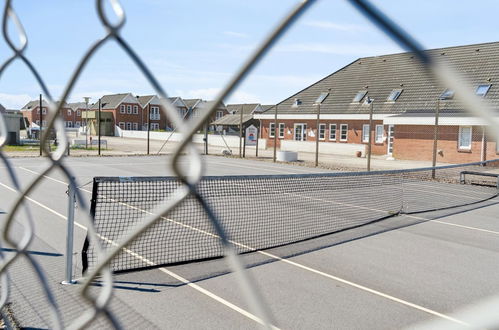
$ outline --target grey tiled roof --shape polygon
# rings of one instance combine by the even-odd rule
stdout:
[[[137,99],[141,105],[143,107],[147,105],[155,96],[156,95],[144,95],[146,96],[141,96],[137,97]]]
[[[86,108],[86,103],[84,102],[75,102],[71,103],[68,103],[67,106],[73,110],[84,109]],[[89,105],[89,110],[91,106],[92,105]]]
[[[31,100],[33,101],[29,101],[26,105],[23,106],[21,110],[29,110],[35,108],[39,106],[39,100]],[[46,107],[48,106],[48,102],[43,99],[42,100],[42,107]]]
[[[119,94],[105,95],[101,97],[101,108],[104,109],[116,109],[120,103],[126,96],[130,94],[131,93],[121,93]],[[92,105],[88,105],[90,109],[98,109],[98,102],[96,102]]]
[[[375,113],[397,114],[409,111],[426,112],[431,112],[435,110],[437,99],[447,86],[438,86],[434,79],[429,76],[411,52],[387,55],[361,58],[284,100],[278,104],[278,113],[293,114],[315,114],[317,107],[314,102],[321,93],[329,91],[329,95],[321,105],[321,114],[343,114],[347,113],[356,114],[369,112],[369,106],[359,103],[352,102],[358,91],[366,90],[366,85],[369,93],[369,97],[374,98],[374,109]],[[458,71],[469,78],[471,83],[475,88],[480,84],[493,84],[485,98],[499,109],[499,42],[487,43],[427,50],[427,53],[439,60],[445,60]],[[464,110],[456,100],[446,100],[441,102],[441,109]],[[387,98],[393,89],[403,89],[402,93],[395,102],[388,102]],[[297,107],[291,107],[295,99],[299,99],[302,103]],[[265,114],[273,114],[275,108],[271,107]]]
[[[230,115],[226,115],[219,119],[211,123],[213,125],[228,125],[232,126],[241,124],[240,123],[240,115],[238,114],[228,114]],[[251,114],[243,114],[243,121],[242,119],[243,124],[253,119],[253,115]]]
[[[244,115],[245,114],[251,114],[254,109],[260,104],[257,103],[253,103],[255,104],[230,104],[226,105],[227,110],[231,113],[232,112],[234,112],[234,114],[238,114],[242,109]]]
[[[201,101],[201,99],[183,99],[184,102],[188,108],[190,108],[194,106],[197,102]]]

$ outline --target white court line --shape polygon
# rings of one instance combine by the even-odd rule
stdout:
[[[312,172],[308,170],[296,169],[289,169],[291,170],[286,169],[278,170],[273,167],[257,165],[254,166],[236,165],[229,162],[216,162],[208,161],[206,166],[210,166],[210,164],[221,165],[225,165],[229,167],[234,167],[245,168],[255,170],[259,170],[274,172],[282,174],[299,174],[303,173],[312,174],[318,174],[323,173],[325,172],[320,172],[318,171]],[[297,172],[291,172],[293,171],[299,171]],[[287,172],[289,173],[284,173]]]
[[[264,325],[263,321],[258,317],[234,304],[190,281],[164,267],[158,268],[158,270],[178,280],[186,285],[224,305],[246,317],[262,325]],[[67,217],[60,213],[29,197],[25,196],[26,199],[61,218],[67,221]],[[153,262],[128,249],[124,248],[124,251],[143,261],[151,266],[157,266]],[[98,235],[99,237],[115,246],[117,245],[117,243],[102,236],[103,235]],[[14,192],[18,191],[0,182],[0,185],[9,190]],[[74,221],[75,225],[84,230],[88,228]],[[60,183],[67,184],[59,180],[44,176],[44,177]],[[90,191],[81,188],[80,190],[91,193]],[[273,329],[279,329],[278,327],[272,326]],[[33,171],[24,169],[28,171]]]
[[[415,309],[462,325],[470,325],[462,321],[449,316],[430,309],[384,293],[347,280],[315,269],[280,257],[264,251],[260,251],[253,248],[237,242],[231,241],[234,244],[247,249],[255,251],[258,253],[274,259],[281,261],[299,268],[316,274],[348,285],[353,287],[392,301]],[[162,218],[169,221],[205,234],[217,239],[218,236],[198,228],[187,225],[165,217]],[[121,203],[127,206],[145,213],[152,214],[152,213],[124,203]],[[52,179],[57,182],[65,183],[56,179]],[[81,190],[91,193],[90,191],[82,189]],[[27,170],[31,172],[36,173],[30,170]]]
[[[454,191],[458,192],[463,193],[462,189],[456,189],[452,187],[448,186],[450,185],[449,183],[447,186],[437,185],[426,185],[419,183],[404,183],[405,186],[415,186],[424,187],[427,189],[438,189],[448,191]],[[481,191],[477,190],[473,190],[472,192],[473,194],[477,194],[490,195],[490,193],[488,192]]]

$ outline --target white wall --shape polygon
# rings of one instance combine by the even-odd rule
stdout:
[[[208,141],[209,145],[215,146],[226,147],[226,143],[231,148],[239,148],[239,137],[232,135],[227,135],[223,136],[214,134],[208,134]],[[150,139],[155,140],[166,141],[169,137],[169,141],[175,142],[179,142],[182,138],[180,133],[162,132],[155,132],[150,132]],[[147,131],[121,130],[122,137],[128,138],[132,138],[147,139]],[[204,134],[195,134],[193,137],[193,143],[203,143]],[[259,139],[259,149],[265,149],[266,145],[266,139]],[[255,148],[251,147],[247,146],[247,148]]]
[[[361,151],[363,156],[365,152],[365,145],[361,144],[341,143],[323,142],[319,142],[319,153],[328,154],[332,154],[354,156],[357,151]],[[315,152],[316,145],[316,141],[301,141],[285,140],[281,140],[281,150],[286,151],[309,152]]]

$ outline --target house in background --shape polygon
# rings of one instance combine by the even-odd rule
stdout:
[[[307,150],[313,153],[316,139],[334,153],[350,146],[363,149],[367,144],[371,134],[373,154],[382,155],[399,159],[431,160],[433,147],[435,111],[439,102],[441,118],[439,122],[438,149],[438,161],[456,163],[477,161],[494,158],[499,154],[498,144],[484,133],[484,122],[465,112],[464,107],[454,99],[454,91],[439,85],[426,72],[411,52],[389,55],[361,58],[284,100],[263,113],[254,116],[262,122],[261,138],[267,139],[268,147],[273,146],[275,137],[278,146],[287,150]],[[495,108],[499,108],[499,42],[435,49],[426,52],[437,60],[443,59],[468,77],[478,96],[483,98]],[[374,124],[369,128],[369,113],[372,105]],[[319,128],[316,120],[319,103],[320,107]],[[277,108],[277,128],[273,119]]]
[[[45,127],[47,123],[45,118],[48,112],[48,102],[42,99],[42,106],[40,110],[39,100],[34,100],[29,102],[21,108],[22,117],[26,118],[30,126],[33,123],[40,127],[40,123]],[[42,122],[39,122],[41,118]]]
[[[143,110],[142,114],[142,118],[141,122],[143,123],[142,130],[147,130],[148,117],[149,115],[150,130],[155,131],[162,130],[166,130],[171,127],[171,123],[167,119],[160,101],[159,97],[156,95],[148,95],[144,96],[136,96],[141,105]]]
[[[216,126],[218,131],[222,131],[226,134],[239,134],[239,127],[242,123],[243,128],[253,125],[259,128],[259,121],[254,118],[254,115],[263,113],[265,109],[269,107],[255,103],[253,104],[228,104],[226,107],[228,114],[215,119],[210,125]]]
[[[141,104],[137,98],[132,95],[132,93],[124,93],[120,94],[105,95],[100,98],[101,104],[101,112],[111,112],[114,122],[114,126],[118,126],[120,129],[127,130],[140,130],[144,124],[144,118],[142,113],[143,109]],[[98,102],[93,103],[89,109],[97,111],[99,107]]]
[[[6,109],[0,103],[0,114],[4,119],[6,124],[7,132],[7,145],[18,145],[20,142],[20,130],[24,128],[24,123],[22,114],[20,110],[16,110]]]

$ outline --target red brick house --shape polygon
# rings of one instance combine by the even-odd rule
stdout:
[[[124,130],[142,130],[144,123],[143,108],[137,97],[133,96],[132,93],[119,94],[105,95],[101,97],[101,111],[113,113],[114,125],[119,127]],[[90,110],[99,110],[98,102],[96,102],[90,106]]]
[[[42,119],[42,125],[45,126],[47,125],[46,117],[48,112],[48,103],[44,100],[42,100],[42,108],[40,113],[39,100],[33,100],[24,105],[21,110],[22,116],[26,119],[31,127],[33,123],[40,126],[40,119]]]
[[[149,115],[150,130],[153,131],[162,130],[166,130],[170,125],[163,110],[159,97],[155,95],[149,95],[145,96],[136,96],[143,110],[141,118],[142,130],[147,130],[148,116]]]
[[[437,162],[458,163],[498,158],[498,144],[484,133],[484,122],[466,113],[463,107],[454,97],[454,91],[438,85],[425,71],[423,67],[410,52],[390,55],[361,58],[284,100],[263,113],[254,116],[261,121],[261,138],[267,139],[267,146],[272,147],[277,134],[277,146],[289,150],[301,148],[314,153],[316,139],[330,150],[351,144],[364,151],[371,133],[373,154],[402,159],[431,160],[435,128],[435,111],[439,102],[440,110]],[[427,51],[430,55],[445,60],[467,77],[478,95],[499,109],[499,42],[489,43],[436,49]],[[374,124],[369,128],[369,114],[372,105]],[[317,112],[320,105],[319,129],[317,125]],[[277,107],[277,128],[274,120]]]

